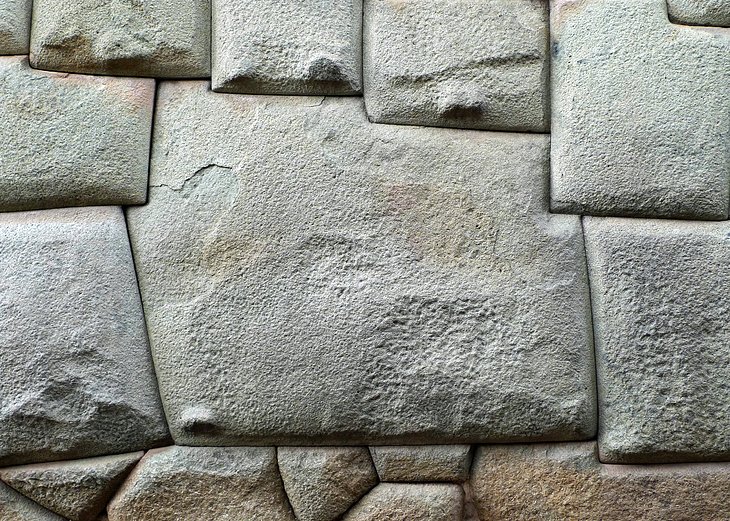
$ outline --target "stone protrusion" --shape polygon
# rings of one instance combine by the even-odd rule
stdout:
[[[0,55],[19,55],[28,53],[29,46],[31,15],[31,8],[32,0],[3,0],[0,4]]]
[[[460,483],[468,480],[472,451],[470,445],[423,445],[421,446],[374,446],[370,448],[374,463],[381,481],[392,482],[451,482]]]
[[[35,503],[17,492],[0,481],[0,521],[65,521],[61,517]]]
[[[459,485],[451,484],[421,484],[381,483],[368,494],[343,517],[341,521],[462,521],[464,496],[463,490]]]
[[[667,0],[668,11],[670,19],[675,23],[691,25],[712,26],[730,27],[730,0]]]

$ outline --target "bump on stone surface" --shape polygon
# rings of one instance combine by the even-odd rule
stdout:
[[[468,479],[472,451],[470,445],[425,445],[421,446],[376,446],[370,447],[371,454],[380,479],[387,482],[425,482],[432,481],[461,483]]]

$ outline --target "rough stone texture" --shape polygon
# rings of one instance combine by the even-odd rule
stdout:
[[[47,73],[31,69],[24,57],[0,57],[0,194],[0,212],[66,206],[136,204],[145,202],[155,81]]]
[[[368,115],[374,122],[472,128],[545,132],[549,127],[548,3],[544,0],[369,0],[365,3],[364,26],[364,58],[365,98]]]
[[[475,455],[472,483],[475,501],[482,520],[497,521],[544,520],[577,521],[638,520],[657,521],[721,520],[730,519],[730,464],[662,465],[633,466],[617,465],[603,465],[598,462],[594,443],[579,444],[488,446],[480,447]]]
[[[32,0],[3,0],[0,4],[0,55],[28,54],[31,16],[31,8]]]
[[[210,75],[210,0],[79,0],[34,0],[30,49],[30,59],[33,66],[42,69],[72,72],[134,76],[149,76],[171,78],[202,78]]]
[[[316,2],[303,2],[295,0],[213,0],[213,60],[212,83],[213,90],[222,92],[289,94],[356,94],[362,90],[362,0],[320,0]]]
[[[594,376],[584,253],[578,217],[547,214],[547,137],[367,124],[359,99],[219,95],[200,83],[163,83],[159,95],[149,205],[129,210],[128,218],[161,391],[175,440],[185,445],[419,443],[584,439],[594,434]]]
[[[286,492],[298,521],[333,521],[337,519],[379,482],[368,450],[364,447],[319,447],[315,448],[297,447],[279,447],[278,452],[278,463]]]
[[[119,208],[100,207],[0,214],[0,368],[0,466],[128,452],[164,443],[168,437],[150,357],[143,316],[123,214]]]
[[[109,521],[179,521],[183,514],[186,521],[235,520],[277,521],[294,521],[277,469],[275,449],[246,447],[228,448],[175,446],[149,451],[134,470],[107,508]]]
[[[43,463],[0,469],[0,479],[28,498],[71,521],[90,521],[96,519],[104,509],[107,503],[118,487],[144,453],[134,453],[53,463]]]
[[[8,486],[0,482],[0,521],[64,521],[62,518],[26,498]]]
[[[404,484],[380,483],[343,517],[343,521],[462,521],[464,493],[462,487],[452,484]]]
[[[552,209],[561,212],[627,216],[723,219],[728,217],[730,161],[730,31],[708,31],[669,24],[665,0],[553,0],[552,17],[553,56],[552,67]]]
[[[426,481],[449,482],[465,482],[468,478],[471,460],[471,445],[432,445],[430,446],[379,446],[370,447],[373,460],[379,476],[382,481],[397,482],[421,482]]]
[[[717,26],[730,27],[730,0],[667,0],[668,11],[671,20],[676,23],[696,25]]]
[[[585,225],[591,283],[596,342],[600,416],[599,441],[602,461],[632,463],[730,459],[730,327],[727,320],[730,312],[730,222],[714,223],[606,218],[586,218]]]

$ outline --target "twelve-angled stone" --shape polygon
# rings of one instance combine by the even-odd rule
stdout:
[[[29,44],[32,0],[3,0],[0,4],[0,55],[28,54]]]
[[[33,502],[0,481],[0,521],[65,521],[61,517]]]
[[[697,25],[730,27],[730,0],[667,0],[668,11],[670,18],[674,23]]]

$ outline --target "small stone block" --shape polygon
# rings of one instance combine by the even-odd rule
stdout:
[[[368,494],[343,517],[341,521],[462,521],[463,515],[464,493],[461,486],[453,484],[409,484],[381,483]]]
[[[468,479],[471,456],[471,445],[421,445],[419,446],[374,446],[370,448],[374,463],[381,481],[392,482],[450,482],[461,483]]]

